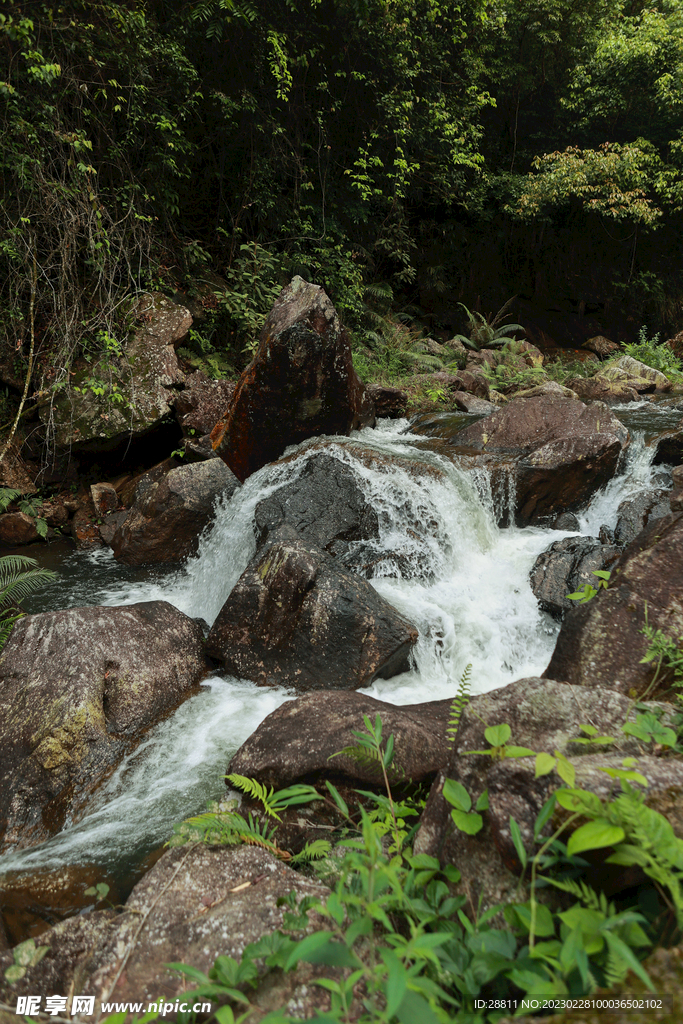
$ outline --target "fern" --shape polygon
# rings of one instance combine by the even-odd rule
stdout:
[[[331,844],[328,840],[317,839],[305,845],[303,849],[298,853],[292,856],[290,862],[291,864],[304,863],[322,859],[328,856],[331,850]]]
[[[251,798],[261,803],[264,809],[269,816],[281,822],[281,818],[273,806],[273,799],[275,792],[273,788],[268,789],[256,780],[245,777],[238,774],[231,774],[225,777],[235,789],[242,791]]]
[[[449,714],[449,722],[447,730],[447,734],[449,738],[450,746],[454,745],[458,730],[461,716],[470,699],[471,675],[472,665],[470,662],[465,668],[459,682],[457,692],[452,701]]]

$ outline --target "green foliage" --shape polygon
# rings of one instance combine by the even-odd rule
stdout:
[[[523,332],[524,328],[520,324],[508,323],[500,326],[515,296],[507,301],[495,315],[491,314],[487,317],[477,311],[471,311],[462,303],[458,304],[465,310],[468,323],[469,335],[456,335],[454,340],[459,341],[467,347],[476,351],[486,348],[492,348],[501,347],[509,341],[509,335],[519,332]]]
[[[683,647],[683,636],[676,641],[660,629],[656,629],[650,625],[647,619],[641,630],[648,640],[648,645],[645,655],[641,660],[641,664],[657,663],[654,683],[658,677],[662,668],[670,675],[675,686],[683,686]]]
[[[596,576],[598,580],[597,588],[592,586],[590,583],[586,583],[582,589],[571,594],[566,594],[567,599],[575,601],[580,604],[585,604],[594,598],[598,593],[600,589],[607,589],[611,575],[610,571],[600,570],[593,570],[592,574]]]
[[[14,963],[4,970],[4,976],[7,982],[14,984],[24,977],[28,968],[36,966],[49,950],[49,946],[35,946],[35,939],[31,938],[15,946],[12,951]]]
[[[661,343],[657,334],[650,339],[644,326],[639,332],[638,343],[630,344],[625,347],[626,354],[635,359],[663,373],[672,380],[680,380],[683,376],[683,363],[675,355],[668,345]]]
[[[41,568],[34,559],[19,555],[0,556],[0,651],[5,644],[12,630],[13,624],[22,614],[18,607],[23,600],[31,594],[56,578],[56,574],[52,571]]]
[[[459,681],[457,691],[451,703],[449,715],[449,721],[447,731],[451,747],[455,744],[461,716],[470,699],[471,677],[472,664],[470,662],[465,668]]]

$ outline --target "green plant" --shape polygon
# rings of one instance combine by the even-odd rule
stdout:
[[[447,734],[449,738],[450,746],[454,745],[458,730],[461,716],[470,699],[471,676],[472,664],[468,663],[465,668],[459,681],[457,691],[451,703],[447,730]]]
[[[56,573],[40,567],[34,559],[18,555],[0,556],[0,650],[4,647],[15,621],[23,614],[18,606],[27,596],[56,578]]]
[[[29,938],[14,947],[12,951],[13,959],[13,964],[4,970],[4,976],[7,982],[13,984],[22,979],[26,973],[27,969],[38,964],[48,951],[50,947],[46,945],[36,947],[34,938]]]
[[[648,623],[646,610],[646,621],[641,630],[648,640],[648,645],[645,655],[641,660],[641,664],[647,664],[657,661],[655,677],[650,685],[651,688],[658,677],[662,667],[672,675],[674,686],[683,686],[683,648],[679,645],[683,644],[683,636],[677,642],[660,629],[656,629]]]
[[[664,343],[660,342],[658,333],[650,339],[644,327],[639,330],[638,343],[628,344],[625,348],[626,354],[635,359],[663,373],[672,380],[680,380],[683,376],[683,363],[676,356],[670,347]]]
[[[594,598],[598,593],[600,589],[607,589],[611,575],[611,571],[599,570],[593,570],[592,574],[598,578],[598,583],[597,588],[593,587],[591,583],[586,583],[582,589],[571,594],[566,594],[567,599],[575,601],[580,604],[585,604]]]
[[[459,341],[467,347],[476,351],[486,348],[502,347],[509,339],[509,335],[519,332],[524,332],[524,328],[520,324],[509,323],[499,326],[509,308],[516,296],[507,301],[495,315],[491,314],[487,317],[477,311],[470,311],[463,303],[459,303],[466,313],[469,331],[469,336],[459,334],[453,339]]]

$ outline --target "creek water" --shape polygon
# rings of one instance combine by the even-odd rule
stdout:
[[[537,527],[499,529],[500,502],[514,500],[514,495],[492,496],[486,475],[461,471],[406,429],[408,421],[380,421],[380,427],[329,441],[328,453],[352,466],[363,492],[379,517],[378,568],[371,585],[419,627],[411,671],[388,680],[377,680],[366,692],[389,703],[406,704],[451,697],[466,665],[472,663],[473,692],[483,692],[544,671],[556,641],[559,625],[539,610],[527,579],[536,557],[554,541],[571,534]],[[61,833],[37,847],[0,857],[0,874],[56,868],[65,864],[94,863],[123,877],[171,835],[173,824],[199,811],[225,791],[223,778],[231,755],[269,713],[296,694],[217,674],[205,680],[199,692],[152,730],[93,797],[77,822],[67,822]],[[304,443],[288,463],[265,467],[247,480],[230,501],[219,502],[215,523],[202,535],[198,555],[181,568],[166,570],[133,570],[116,564],[109,551],[70,554],[60,565],[60,580],[36,597],[29,611],[89,604],[113,605],[163,599],[211,624],[254,551],[253,514],[256,505],[274,489],[297,477],[313,450]],[[647,437],[679,422],[682,410],[643,402],[615,410],[632,432],[632,442],[618,474],[580,517],[580,533],[595,536],[603,523],[613,527],[621,500],[656,484],[665,470],[651,467]],[[409,580],[389,575],[392,553],[411,565]],[[413,475],[404,460],[430,464],[438,472]],[[367,448],[402,459],[369,461],[360,457]]]

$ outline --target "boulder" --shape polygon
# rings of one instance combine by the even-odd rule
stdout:
[[[91,485],[90,492],[92,500],[96,513],[101,516],[119,510],[120,506],[120,501],[116,489],[111,483],[106,482]]]
[[[200,437],[194,438],[185,438],[182,445],[183,451],[183,460],[184,464],[207,461],[218,457],[212,446],[210,433]]]
[[[214,448],[240,481],[279,456],[288,446],[318,434],[343,434],[375,422],[372,402],[353,367],[350,341],[331,302],[323,289],[296,276],[280,294],[263,327],[255,357],[239,379],[233,399],[223,419],[213,428],[212,439]]]
[[[449,760],[450,745],[447,733],[451,701],[445,700],[405,706],[396,706],[356,692],[310,693],[282,705],[265,719],[231,759],[228,772],[256,778],[264,785],[280,789],[299,781],[319,781],[322,777],[341,778],[354,785],[382,785],[380,766],[344,755],[332,757],[344,748],[356,744],[353,731],[364,730],[363,716],[367,714],[373,723],[379,713],[384,741],[393,733],[395,754],[392,766],[392,778],[420,782],[433,779],[437,771]]]
[[[237,382],[229,380],[214,380],[199,371],[186,378],[184,389],[176,396],[174,403],[175,413],[184,435],[194,434],[203,435],[210,434],[216,424],[223,416],[234,395]]]
[[[166,602],[157,601],[122,607],[85,607],[25,616],[17,621],[0,657],[0,848],[19,848],[34,845],[60,830],[66,818],[77,814],[91,794],[146,731],[190,693],[206,670],[201,627]]]
[[[366,386],[366,390],[375,407],[375,413],[378,418],[402,418],[406,416],[408,396],[406,392],[398,388],[375,384]]]
[[[49,946],[45,957],[12,986],[5,981],[4,972],[13,962],[12,953],[0,954],[0,999],[15,1005],[18,995],[41,993],[69,995],[74,992],[95,996],[95,1020],[101,1015],[101,1000],[142,1002],[145,1009],[151,1001],[172,1004],[161,1016],[175,1020],[175,1000],[196,983],[166,965],[179,961],[207,973],[218,956],[230,956],[239,961],[245,946],[283,926],[288,907],[278,905],[292,892],[298,901],[307,896],[324,901],[330,890],[297,873],[264,850],[250,846],[231,848],[200,845],[169,849],[135,887],[120,914],[100,910],[70,918],[40,936],[40,943]],[[329,976],[330,969],[302,965],[294,973],[269,978],[262,991],[248,989],[257,1011],[304,1008],[308,1017],[329,1007],[329,996],[311,981],[322,975]],[[327,927],[321,916],[311,913],[304,933]]]
[[[71,523],[71,532],[77,547],[82,550],[88,550],[103,545],[99,527],[102,517],[95,508],[91,493],[79,497],[77,509]]]
[[[672,513],[651,521],[624,552],[612,570],[612,578],[607,590],[601,590],[593,600],[569,611],[564,620],[554,653],[544,675],[587,687],[604,686],[635,696],[642,695],[652,682],[655,663],[642,664],[649,642],[642,631],[646,624],[676,641],[683,635],[683,512]],[[660,685],[667,682],[666,673],[660,673]]]
[[[446,371],[439,371],[429,374],[417,374],[410,379],[411,383],[422,387],[439,388],[451,393],[460,392],[471,394],[481,399],[488,400],[490,392],[489,383],[483,372],[480,364],[472,364],[472,369],[461,370],[457,374]]]
[[[669,501],[671,512],[683,511],[683,466],[675,468],[672,473],[673,485],[673,489],[670,493]]]
[[[516,522],[519,526],[549,522],[563,511],[575,511],[585,506],[595,492],[609,480],[616,470],[619,458],[628,443],[628,431],[601,402],[587,406],[579,401],[562,396],[540,395],[532,398],[517,398],[488,417],[465,428],[454,440],[453,458],[458,462],[458,450],[462,452],[468,465],[488,464],[490,456],[511,466],[516,494]]]
[[[617,545],[624,546],[630,544],[651,520],[661,518],[670,511],[669,498],[670,494],[669,490],[657,489],[640,492],[632,498],[624,500],[619,506],[617,512],[617,521],[614,532],[614,541]]]
[[[286,524],[270,534],[269,542],[258,551],[241,576],[221,610],[206,641],[207,653],[224,662],[228,672],[264,685],[291,686],[301,690],[326,689],[354,689],[366,686],[377,676],[388,678],[407,669],[409,652],[419,636],[416,628],[374,590],[367,581],[349,572],[324,552],[300,539]]]
[[[178,468],[181,464],[172,456],[156,464],[144,472],[133,477],[129,476],[124,477],[116,486],[121,505],[125,508],[130,508],[135,502],[140,500],[153,484],[157,483],[173,469]]]
[[[517,391],[515,397],[524,397],[528,398],[540,395],[553,395],[576,399],[578,396],[574,391],[554,381],[547,380],[533,387]]]
[[[35,518],[21,512],[11,512],[0,515],[0,545],[12,547],[29,544],[39,539]]]
[[[217,498],[222,495],[232,496],[239,483],[226,465],[219,458],[175,468],[142,490],[124,521],[117,529],[111,541],[111,546],[116,560],[130,565],[176,562],[197,551],[200,534],[213,518]]]
[[[454,863],[463,875],[461,886],[471,908],[482,912],[499,902],[522,901],[526,898],[520,891],[519,868],[509,829],[509,815],[519,819],[525,843],[529,841],[528,821],[535,818],[551,789],[561,784],[557,774],[534,779],[534,758],[518,759],[500,761],[467,752],[490,748],[483,731],[489,726],[508,724],[511,729],[510,743],[539,752],[560,752],[580,761],[586,747],[571,742],[582,735],[582,724],[594,725],[600,735],[614,736],[615,742],[609,749],[621,757],[640,754],[639,741],[621,732],[621,726],[637,714],[631,701],[610,689],[596,687],[588,689],[540,678],[529,678],[472,698],[463,711],[450,758],[432,785],[414,845],[414,851],[440,857],[442,863]],[[473,837],[453,828],[449,806],[442,796],[445,778],[455,779],[465,787],[474,805],[485,789],[489,789],[489,812],[484,815],[484,828]]]
[[[606,404],[620,404],[639,400],[639,392],[629,384],[605,379],[601,377],[574,377],[566,381],[566,385],[584,402],[600,401]]]
[[[627,355],[622,355],[600,369],[596,376],[605,380],[626,383],[640,393],[645,393],[656,390],[662,392],[670,391],[672,386],[665,374]]]
[[[675,430],[663,432],[650,440],[648,444],[656,449],[653,459],[653,464],[669,464],[677,467],[683,463],[683,419]]]
[[[553,543],[536,560],[530,574],[531,588],[542,609],[559,619],[575,604],[566,596],[583,588],[588,583],[597,588],[598,579],[593,575],[593,570],[606,570],[618,559],[620,552],[618,547],[604,544],[592,537],[570,537]]]
[[[462,391],[457,391],[452,394],[452,401],[454,406],[459,410],[468,413],[486,416],[492,413],[497,407],[491,402],[481,399]]]
[[[590,338],[582,344],[582,348],[594,353],[603,359],[608,358],[620,349],[620,345],[602,335],[597,335]]]
[[[307,461],[296,479],[275,491],[256,506],[254,517],[257,544],[263,543],[269,533],[287,522],[304,541],[323,549],[334,555],[343,554],[351,542],[379,538],[378,514],[366,501],[357,480],[357,476],[351,466],[323,452],[315,452]]]
[[[172,387],[185,381],[174,350],[187,334],[192,323],[192,317],[188,310],[159,293],[145,294],[134,301],[130,313],[135,326],[133,336],[121,347],[122,355],[103,358],[95,363],[85,363],[77,369],[69,390],[53,394],[40,406],[40,418],[53,431],[56,448],[93,452],[108,451],[129,438],[144,435],[159,425],[170,414],[175,395]],[[94,380],[97,387],[91,387],[89,382]],[[101,393],[101,381],[106,389]]]

